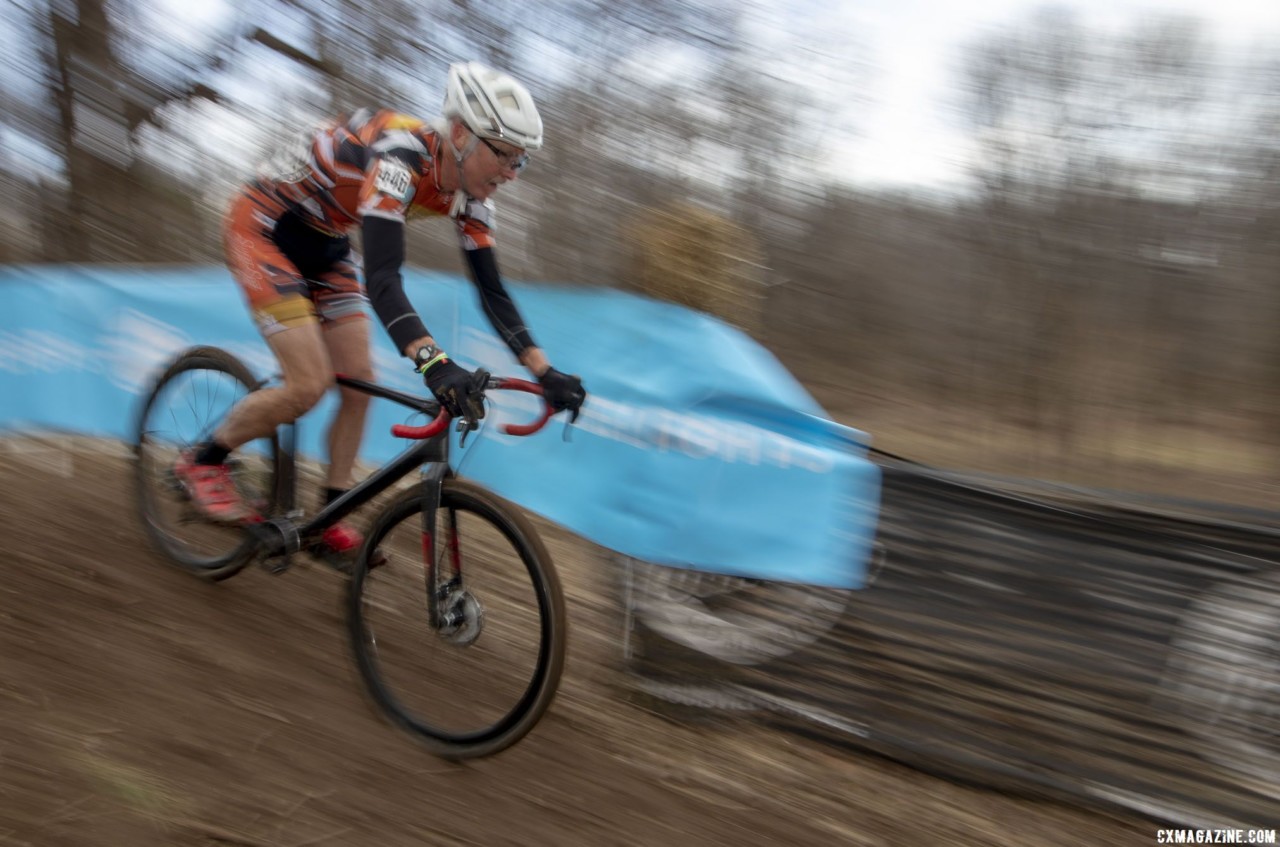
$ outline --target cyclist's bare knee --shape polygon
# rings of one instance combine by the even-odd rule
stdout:
[[[371,397],[367,394],[353,389],[340,388],[340,403],[343,408],[355,410],[366,410],[370,404]]]
[[[267,339],[283,370],[283,383],[274,398],[278,413],[288,420],[293,420],[309,411],[335,383],[333,365],[318,322],[309,322],[272,335]]]
[[[286,421],[296,420],[314,407],[334,383],[331,374],[328,379],[313,378],[287,381],[280,389],[279,403]]]

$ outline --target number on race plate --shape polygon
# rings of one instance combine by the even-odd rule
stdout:
[[[412,176],[408,167],[401,162],[393,159],[382,159],[379,165],[375,181],[376,190],[389,196],[398,201],[403,202],[408,198],[412,184]]]

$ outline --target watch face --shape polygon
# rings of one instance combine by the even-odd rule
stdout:
[[[415,365],[421,369],[425,369],[429,365],[433,366],[436,362],[445,360],[445,356],[442,350],[434,345],[428,345],[418,349],[414,357]]]

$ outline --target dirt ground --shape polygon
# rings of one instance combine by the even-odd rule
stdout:
[[[0,845],[71,847],[163,845],[277,847],[357,845],[777,845],[1146,845],[1155,843],[1157,824],[1140,818],[1114,817],[950,783],[875,757],[862,757],[738,718],[677,722],[628,695],[620,668],[619,617],[608,575],[582,544],[541,523],[566,587],[572,626],[569,661],[557,703],[529,737],[500,756],[459,765],[433,758],[383,721],[367,702],[348,654],[341,616],[342,578],[322,568],[301,566],[278,578],[253,568],[225,583],[209,585],[165,566],[149,548],[134,517],[128,469],[120,455],[8,440],[0,448],[0,534],[8,548],[0,599]]]

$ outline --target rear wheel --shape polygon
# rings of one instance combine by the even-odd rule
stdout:
[[[146,533],[169,562],[204,579],[221,580],[238,573],[251,559],[253,546],[245,529],[208,522],[196,512],[172,471],[179,454],[207,439],[233,406],[260,385],[245,365],[231,354],[215,347],[198,347],[185,351],[163,372],[141,408],[135,436],[135,475],[137,507]],[[274,511],[283,460],[275,435],[242,445],[229,461],[239,493],[264,515]]]
[[[491,755],[513,744],[532,729],[553,700],[564,663],[567,623],[562,591],[549,555],[526,517],[488,491],[463,481],[449,480],[444,483],[434,528],[423,525],[429,504],[420,488],[404,492],[376,518],[349,584],[349,631],[361,676],[381,712],[437,754],[451,759]],[[370,570],[369,553],[376,549],[385,556],[385,562]],[[431,594],[437,611],[433,622]]]

